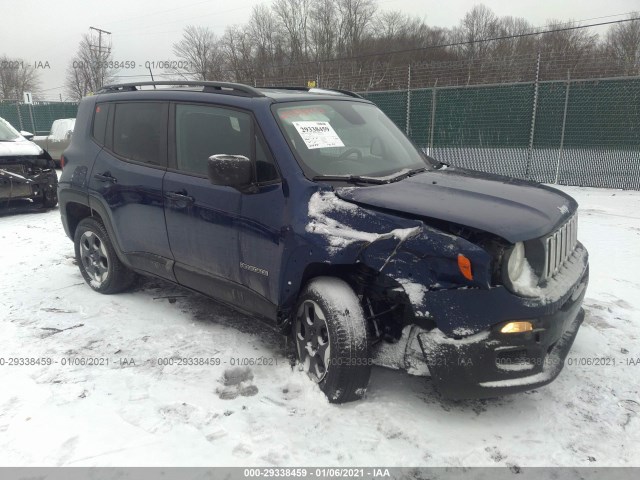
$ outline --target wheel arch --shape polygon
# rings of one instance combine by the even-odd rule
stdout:
[[[78,225],[83,219],[91,217],[100,221],[107,231],[109,238],[112,243],[117,256],[120,261],[129,268],[133,269],[131,264],[122,252],[113,228],[108,217],[104,212],[100,213],[99,209],[92,208],[84,203],[70,201],[65,204],[65,212],[67,227],[69,231],[69,236],[73,239]]]
[[[73,238],[78,225],[84,218],[91,217],[95,217],[104,224],[103,218],[94,210],[84,204],[76,202],[67,202],[65,206],[65,210],[70,236]]]
[[[296,295],[291,295],[285,309],[286,315],[281,319],[283,331],[288,331],[300,294],[311,281],[319,277],[331,277],[338,278],[346,282],[360,299],[367,321],[372,323],[374,318],[386,332],[394,337],[398,336],[406,322],[414,317],[413,307],[403,286],[394,278],[362,263],[334,264],[315,262],[307,265],[302,273]]]

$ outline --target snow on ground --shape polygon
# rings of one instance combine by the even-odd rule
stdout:
[[[297,465],[498,466],[505,465],[640,466],[640,405],[638,396],[640,364],[627,363],[639,358],[640,310],[640,193],[563,187],[581,203],[579,236],[591,253],[591,281],[584,304],[588,314],[570,355],[573,360],[554,383],[538,390],[492,400],[453,402],[440,399],[429,380],[375,367],[365,400],[341,406],[330,405],[304,374],[289,367],[284,341],[258,322],[220,306],[205,298],[157,280],[143,280],[134,292],[110,296],[99,295],[85,285],[73,258],[73,247],[60,226],[58,211],[0,217],[0,256],[2,263],[0,290],[0,407],[0,466],[126,466]],[[160,366],[157,358],[219,358],[221,365]],[[250,367],[250,372],[227,372],[234,358],[266,358],[268,365]],[[53,359],[53,365],[8,366],[13,357]],[[108,359],[109,365],[63,365],[64,358]],[[616,365],[575,365],[593,358],[610,358]],[[223,387],[225,371],[232,381],[237,386]]]

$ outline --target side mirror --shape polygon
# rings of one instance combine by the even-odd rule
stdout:
[[[241,155],[216,154],[208,158],[208,178],[213,185],[228,186],[236,189],[241,190],[252,184],[253,168],[251,160],[245,156]]]
[[[19,133],[26,139],[28,140],[32,140],[34,138],[34,134],[23,130],[22,129]]]

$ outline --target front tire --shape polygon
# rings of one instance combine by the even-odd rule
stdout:
[[[314,380],[332,403],[343,403],[361,399],[366,391],[370,375],[372,362],[368,345],[366,321],[358,298],[348,284],[341,279],[330,277],[319,277],[312,280],[306,287],[300,296],[296,309],[292,333],[299,361],[311,379]]]
[[[94,218],[88,217],[79,222],[74,235],[75,254],[81,272],[88,285],[97,292],[105,294],[111,294],[120,292],[130,287],[136,279],[135,273],[128,269],[119,259],[103,224]]]
[[[53,208],[58,204],[58,200],[56,191],[54,190],[48,190],[50,191],[45,191],[43,195],[43,208],[48,209]]]

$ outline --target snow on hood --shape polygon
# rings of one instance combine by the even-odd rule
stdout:
[[[340,213],[355,217],[364,215],[364,210],[352,203],[341,200],[332,192],[315,192],[310,199],[308,206],[308,214],[309,222],[306,227],[306,231],[311,233],[320,234],[328,240],[330,247],[330,253],[335,254],[341,249],[357,241],[369,243],[387,238],[395,238],[402,241],[413,236],[419,232],[420,227],[415,227],[403,229],[395,229],[386,233],[375,233],[356,230],[330,217],[330,213]]]
[[[43,150],[36,144],[23,138],[16,139],[18,140],[4,142],[0,142],[0,157],[17,156],[37,156],[43,153]]]

